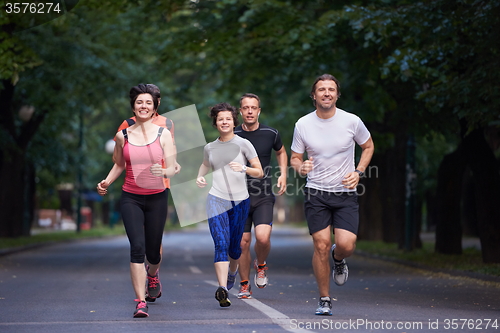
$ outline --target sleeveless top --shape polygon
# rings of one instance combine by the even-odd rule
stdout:
[[[165,191],[165,185],[162,177],[155,176],[151,173],[150,169],[153,164],[158,164],[162,165],[163,159],[163,151],[160,142],[160,137],[164,128],[160,127],[156,138],[153,142],[143,146],[132,145],[128,140],[127,129],[122,130],[125,141],[123,149],[123,153],[126,164],[126,173],[124,185],[122,186],[123,191],[135,194],[146,195],[159,193]]]
[[[152,123],[161,127],[167,128],[170,132],[173,140],[174,140],[174,128],[175,128],[174,124],[172,120],[161,115],[157,114],[153,119]],[[134,116],[125,120],[124,120],[117,130],[117,132],[121,131],[135,124],[136,122],[136,117]],[[170,178],[163,178],[163,180],[167,189],[170,188]],[[164,169],[166,166],[164,163],[163,165]]]

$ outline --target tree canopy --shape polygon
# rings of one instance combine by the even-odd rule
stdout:
[[[262,99],[263,122],[280,130],[285,146],[289,151],[295,120],[314,109],[309,94],[314,77],[329,72],[340,79],[342,95],[337,107],[359,115],[370,129],[376,145],[376,155],[373,162],[380,170],[380,177],[365,180],[372,192],[366,196],[366,211],[361,215],[374,221],[370,234],[392,242],[400,238],[405,208],[408,142],[416,142],[417,196],[422,204],[428,192],[436,189],[439,163],[444,155],[456,150],[469,132],[499,126],[499,39],[500,2],[469,0],[408,1],[404,0],[353,1],[295,0],[230,0],[210,1],[180,0],[108,1],[65,1],[67,13],[26,30],[26,22],[2,12],[0,18],[0,72],[1,86],[0,153],[2,187],[13,187],[14,181],[23,183],[17,196],[0,190],[0,236],[28,233],[30,227],[11,229],[4,227],[24,218],[17,211],[34,210],[26,201],[30,179],[37,182],[34,188],[44,194],[60,182],[74,182],[79,169],[83,174],[83,186],[91,190],[110,167],[110,158],[104,151],[104,143],[112,137],[119,123],[131,114],[126,98],[129,87],[141,83],[155,83],[161,88],[163,112],[196,103],[208,139],[214,135],[206,116],[207,107],[221,101],[237,104],[241,94],[252,91]],[[25,119],[18,113],[21,109],[31,115]],[[20,206],[12,204],[15,200],[26,203]],[[499,148],[490,145],[491,155]],[[432,179],[423,182],[423,175]],[[16,165],[20,172],[11,171]]]

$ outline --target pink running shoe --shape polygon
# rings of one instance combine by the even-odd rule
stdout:
[[[158,270],[154,276],[149,275],[149,273],[147,273],[147,280],[146,297],[146,301],[151,302],[155,302],[156,299],[161,297],[162,293],[162,287],[161,283],[159,279],[159,272]],[[149,266],[145,269],[148,271]]]
[[[138,299],[133,300],[137,302],[136,309],[133,316],[135,318],[148,317],[148,307],[146,302]]]

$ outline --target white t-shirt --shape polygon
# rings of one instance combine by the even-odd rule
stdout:
[[[322,119],[317,116],[316,110],[302,117],[296,122],[294,131],[293,140],[291,148],[294,152],[302,154],[307,151],[308,157],[313,157],[313,170],[307,174],[307,187],[330,192],[354,192],[356,189],[348,189],[341,183],[345,175],[355,170],[355,163],[354,159],[355,149],[355,143],[361,145],[367,142],[370,137],[370,133],[359,117],[353,114],[337,108],[334,116],[328,119]]]
[[[217,140],[207,144],[204,148],[204,160],[209,162],[213,170],[213,175],[212,186],[209,193],[215,196],[226,200],[239,201],[247,199],[249,196],[247,188],[246,173],[236,172],[231,169],[228,164],[233,161],[246,166],[249,160],[258,156],[254,147],[248,140],[235,135],[231,140],[224,142]]]

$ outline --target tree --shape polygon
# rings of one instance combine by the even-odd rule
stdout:
[[[143,33],[151,27],[139,26],[134,30],[130,30],[131,22],[140,21],[147,13],[128,10],[138,5],[131,1],[125,5],[111,1],[85,1],[72,11],[45,24],[23,31],[3,15],[0,24],[3,39],[0,58],[1,100],[0,135],[2,148],[0,159],[0,237],[15,237],[29,234],[32,218],[24,218],[23,214],[33,216],[33,205],[24,204],[32,201],[34,189],[26,184],[33,184],[36,174],[49,174],[54,182],[74,181],[79,168],[84,172],[83,164],[92,165],[92,154],[86,155],[90,162],[83,159],[87,151],[85,143],[79,148],[80,114],[86,121],[88,131],[105,118],[106,114],[116,114],[115,108],[122,108],[126,116],[129,108],[115,96],[125,96],[131,85],[139,83],[153,71],[152,58],[136,51],[138,40],[152,46],[156,36]],[[22,121],[17,111],[25,106],[34,111],[29,119]],[[125,116],[119,116],[109,127],[112,133]],[[88,143],[97,146],[98,139],[90,135]],[[118,28],[107,32],[114,23]]]
[[[459,244],[461,232],[459,216],[449,214],[449,210],[460,211],[460,196],[449,188],[460,189],[465,165],[474,166],[473,176],[476,183],[490,190],[486,191],[477,189],[476,195],[482,197],[483,201],[476,200],[484,262],[498,262],[500,253],[497,244],[500,239],[499,217],[498,164],[484,138],[483,129],[487,126],[498,125],[499,116],[498,111],[498,71],[493,70],[498,66],[499,41],[494,37],[500,28],[499,15],[500,7],[498,3],[483,1],[444,1],[427,1],[381,10],[371,7],[353,9],[354,17],[363,11],[359,30],[375,45],[380,45],[392,39],[394,34],[404,33],[404,38],[386,59],[382,70],[385,77],[401,82],[413,82],[416,99],[422,101],[425,106],[418,111],[421,115],[435,120],[415,124],[414,131],[421,132],[426,129],[449,132],[455,128],[458,119],[461,123],[462,142],[457,151],[444,159],[440,169],[438,183],[438,207],[441,211],[438,220],[436,250],[446,253],[462,252]]]

